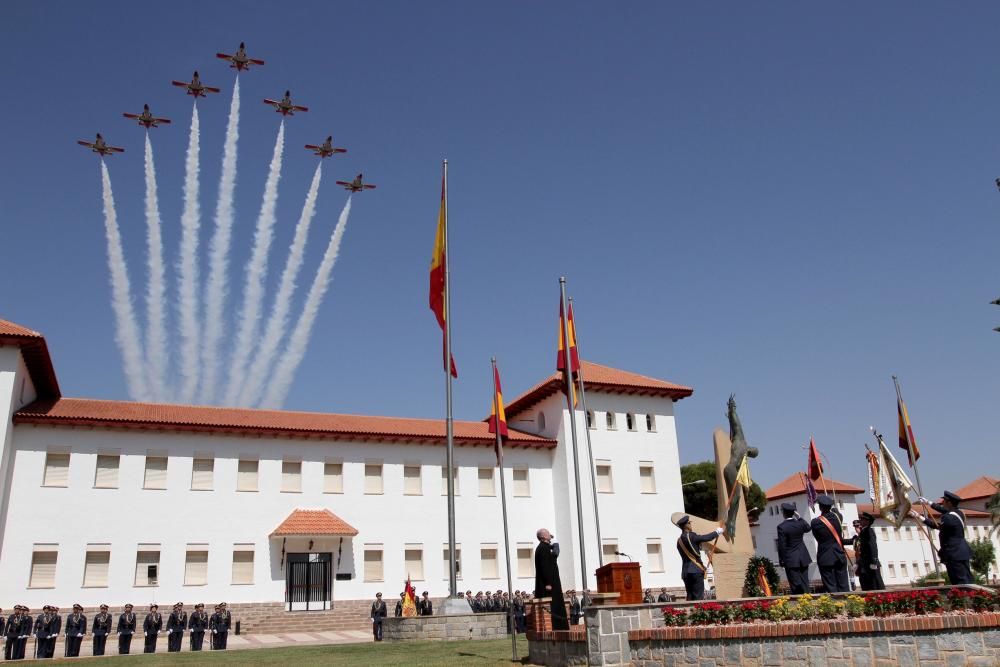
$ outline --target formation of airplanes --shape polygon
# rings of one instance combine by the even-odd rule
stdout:
[[[226,61],[238,72],[250,70],[251,66],[261,66],[265,64],[263,60],[251,58],[247,55],[245,43],[241,42],[234,54],[218,52],[215,57]],[[197,98],[208,97],[208,93],[221,93],[221,88],[204,85],[198,71],[194,71],[190,81],[171,80],[173,86],[184,88],[187,95]],[[126,112],[122,116],[136,122],[147,130],[171,123],[170,119],[153,116],[148,104],[144,104],[142,113],[138,114]],[[286,90],[284,95],[280,100],[264,99],[264,103],[274,107],[275,111],[285,117],[292,116],[297,112],[308,112],[308,107],[294,104],[291,99],[290,91]],[[104,157],[123,152],[124,149],[107,144],[99,132],[93,142],[78,140],[77,143]],[[328,136],[321,145],[308,144],[304,147],[322,160],[340,153],[346,153],[347,149],[333,146],[332,136]],[[373,184],[363,182],[363,174],[359,174],[351,181],[336,181],[336,183],[353,193],[376,188]]]

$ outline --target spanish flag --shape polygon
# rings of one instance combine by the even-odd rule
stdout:
[[[495,393],[490,416],[488,421],[489,427],[488,432],[492,434],[499,432],[500,437],[500,441],[495,447],[496,458],[499,466],[502,458],[502,443],[508,436],[508,428],[506,419],[499,374],[497,367],[494,365],[494,375]]]
[[[402,602],[402,617],[414,617],[417,615],[416,602],[416,595],[414,587],[412,586],[409,574],[408,574],[404,590],[404,594]]]
[[[912,426],[910,422],[905,404],[900,397],[897,400],[898,424],[898,437],[899,447],[907,451],[908,455],[909,465],[912,467],[919,458],[920,454],[913,432]]]
[[[571,375],[575,376],[580,370],[580,362],[577,348],[572,306],[569,309],[569,314],[568,325],[564,327],[564,319],[565,317],[562,302],[560,300],[559,333],[558,352],[556,370],[561,371],[565,370],[564,352],[566,348],[565,335],[566,328],[568,328],[569,334],[569,341],[570,371]]]
[[[448,315],[446,311],[448,283],[447,276],[446,238],[447,230],[446,183],[443,174],[442,181],[441,198],[438,223],[429,276],[429,302],[430,308],[434,313],[445,337]],[[457,369],[452,355],[450,362],[450,371],[453,377],[457,378]],[[448,370],[448,360],[443,358],[445,354],[444,350],[442,356],[444,368]],[[442,342],[443,349],[447,345],[444,336]]]
[[[816,480],[822,478],[824,472],[819,453],[814,443],[813,438],[810,438],[808,458],[807,469],[809,478],[812,480]]]

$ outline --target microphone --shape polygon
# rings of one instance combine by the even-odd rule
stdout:
[[[618,551],[614,551],[615,555],[619,556],[623,556],[629,559],[629,562],[632,562],[632,557],[627,554],[623,552]]]

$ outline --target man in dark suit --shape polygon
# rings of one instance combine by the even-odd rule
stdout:
[[[155,653],[158,635],[161,631],[163,626],[162,616],[158,611],[158,605],[154,603],[150,607],[149,613],[145,617],[143,625],[144,633],[144,653]]]
[[[93,639],[93,656],[103,656],[105,653],[106,641],[111,632],[112,618],[108,611],[109,608],[107,604],[101,604],[100,611],[94,618],[92,623],[91,632]]]
[[[817,544],[817,553],[816,560],[825,592],[850,592],[847,570],[847,557],[843,546],[841,517],[833,510],[834,500],[823,493],[817,499],[821,514],[812,521],[810,527]]]
[[[382,599],[382,592],[377,592],[375,601],[371,604],[371,616],[374,641],[382,641],[382,628],[383,620],[387,615],[386,603]]]
[[[136,616],[133,612],[133,604],[125,604],[123,613],[119,617],[116,631],[118,635],[118,651],[119,655],[126,655],[130,653],[130,647],[132,639],[137,627],[137,621]]]
[[[184,633],[187,627],[187,623],[188,619],[187,614],[183,609],[183,604],[179,602],[175,604],[172,612],[168,618],[167,624],[168,638],[168,652],[180,652]]]
[[[195,607],[195,611],[191,615],[189,623],[190,635],[190,647],[191,651],[202,651],[204,636],[209,624],[209,619],[207,614],[204,610],[204,604],[198,603]]]
[[[425,616],[433,615],[433,608],[432,601],[428,596],[428,591],[424,591],[422,594],[422,598],[418,601],[418,615]]]
[[[941,547],[937,550],[941,560],[945,565],[951,585],[972,584],[974,580],[970,567],[971,549],[965,537],[966,517],[959,508],[962,498],[953,492],[944,491],[943,503],[931,503],[921,496],[920,501],[942,515],[939,523],[930,518],[924,519],[915,510],[911,510],[910,515],[930,528],[939,530]]]
[[[725,530],[721,527],[716,528],[713,532],[703,535],[698,535],[694,532],[688,515],[684,515],[677,521],[677,526],[681,529],[682,533],[677,542],[677,548],[682,560],[681,576],[686,590],[686,600],[704,600],[704,581],[706,569],[701,559],[701,544],[718,538]]]
[[[785,520],[777,526],[779,565],[784,568],[789,585],[792,594],[803,594],[809,591],[808,569],[812,560],[803,538],[804,534],[811,531],[811,527],[796,513],[796,504],[789,502],[785,502],[780,505]]]
[[[73,604],[73,613],[68,616],[66,620],[64,654],[65,657],[79,657],[82,640],[87,630],[87,619],[82,613],[83,607],[78,604]]]
[[[553,537],[547,528],[542,528],[537,531],[536,536],[539,542],[534,555],[536,578],[534,594],[536,598],[551,597],[551,617],[553,630],[568,630],[569,626],[557,560],[559,553],[559,545],[553,542]]]
[[[854,543],[857,564],[856,570],[862,591],[882,590],[885,588],[881,573],[878,552],[877,536],[873,526],[875,518],[871,513],[863,512],[860,516],[857,526],[859,530],[855,536],[844,540],[844,543]]]

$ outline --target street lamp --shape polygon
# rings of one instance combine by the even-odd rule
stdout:
[[[682,483],[681,487],[684,488],[683,487],[695,485],[702,485],[706,484],[706,480],[702,479],[701,479],[686,483]]]

